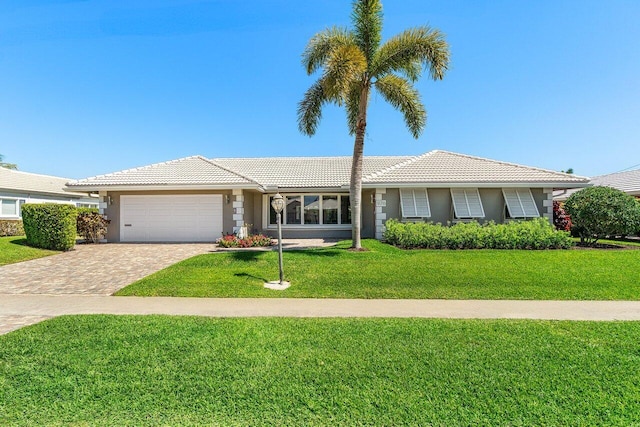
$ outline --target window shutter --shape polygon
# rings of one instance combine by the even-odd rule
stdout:
[[[400,194],[402,213],[402,217],[415,217],[417,216],[414,198],[413,190],[409,189],[401,189]]]
[[[530,189],[502,189],[502,190],[511,218],[525,218],[538,217],[540,216],[536,205],[532,195]]]
[[[465,189],[451,188],[451,192],[454,208],[456,218],[484,218],[485,216],[478,189],[477,188]]]
[[[429,201],[428,200],[428,194],[426,189],[413,189],[416,207],[416,212],[418,217],[431,217]]]
[[[400,189],[400,198],[401,202],[402,216],[406,218],[415,217],[429,217],[431,216],[427,190],[425,189]]]

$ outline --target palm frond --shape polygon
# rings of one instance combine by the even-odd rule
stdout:
[[[306,46],[302,56],[302,62],[309,76],[324,66],[325,62],[332,51],[340,46],[349,45],[356,45],[355,36],[347,29],[339,27],[333,27],[325,30],[314,35]]]
[[[297,117],[298,115],[298,127],[300,132],[306,135],[311,136],[315,134],[318,125],[322,116],[322,106],[328,101],[324,92],[322,79],[319,79],[308,89],[303,98],[298,104]]]
[[[372,60],[376,51],[380,45],[381,40],[382,24],[383,19],[382,12],[382,5],[380,0],[356,0],[353,4],[353,9],[351,17],[354,27],[354,32],[357,43],[364,54],[368,62]]]
[[[366,60],[361,50],[356,45],[345,45],[333,49],[325,62],[325,72],[322,79],[325,96],[332,101],[340,105],[346,100],[351,86],[356,82],[362,80],[362,76],[366,71],[367,65]]]
[[[370,69],[372,76],[380,77],[392,72],[399,72],[405,75],[409,80],[414,81],[420,77],[420,67],[428,68],[431,76],[435,80],[442,79],[449,66],[450,53],[448,44],[443,33],[438,30],[425,26],[407,30],[391,38],[380,47],[373,60]]]
[[[420,99],[419,93],[407,79],[393,74],[388,74],[376,81],[375,86],[384,99],[397,109],[403,114],[405,122],[413,137],[417,139],[420,135],[426,124],[427,116],[426,110]]]

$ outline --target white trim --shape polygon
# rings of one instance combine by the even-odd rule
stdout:
[[[485,214],[479,193],[478,188],[452,188],[450,191],[455,215],[455,219],[485,218]]]
[[[414,183],[398,182],[372,183],[363,183],[363,189],[368,189],[377,188],[381,185],[385,185],[388,188],[520,188],[524,187],[531,188],[543,188],[552,187],[556,189],[566,189],[587,187],[591,184],[580,182],[495,182],[450,182],[445,181],[441,182],[426,182],[422,183],[418,182]]]
[[[120,192],[145,190],[143,191],[164,191],[187,190],[231,190],[235,189],[246,190],[256,190],[264,193],[264,189],[258,185],[234,184],[181,184],[165,185],[161,184],[147,185],[142,184],[138,185],[95,185],[73,186],[66,186],[75,190],[90,191],[108,191],[112,192],[116,191]]]

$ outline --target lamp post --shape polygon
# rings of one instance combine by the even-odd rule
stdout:
[[[281,218],[282,211],[284,210],[285,202],[283,196],[278,193],[272,199],[271,205],[276,214],[276,218],[278,234],[278,245],[279,267],[279,282],[270,282],[265,284],[265,287],[278,290],[284,290],[290,286],[289,282],[284,282],[283,266],[282,245]]]

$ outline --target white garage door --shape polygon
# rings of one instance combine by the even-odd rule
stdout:
[[[120,221],[121,241],[126,242],[212,242],[221,237],[223,225],[222,214],[222,195],[123,195],[120,199]]]

